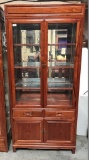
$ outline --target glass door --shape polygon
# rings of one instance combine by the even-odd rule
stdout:
[[[74,71],[74,60],[76,49],[76,23],[49,23],[48,26],[48,53],[47,57],[48,61],[47,74],[47,106],[50,107],[55,105],[56,106],[72,106],[73,100],[73,89]]]
[[[13,34],[13,41],[14,67],[14,74],[15,80],[14,84],[15,86],[15,95],[16,105],[41,105],[41,72],[40,57],[41,53],[40,46],[40,33],[41,27],[39,23],[30,23],[28,24],[18,23],[16,24],[12,24]]]
[[[74,84],[73,86],[74,78],[74,65],[76,49],[76,35],[77,23],[48,23],[45,20],[41,22],[43,23],[28,23],[26,24],[22,23],[12,24],[13,32],[13,43],[14,65],[14,75],[15,79],[14,83],[15,91],[15,100],[16,105],[29,105],[37,107],[38,106],[50,107],[55,105],[56,106],[72,106],[74,102],[74,95]]]

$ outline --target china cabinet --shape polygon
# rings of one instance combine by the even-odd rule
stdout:
[[[9,101],[8,94],[9,96],[8,85],[8,81],[7,66],[6,50],[6,43],[5,34],[4,19],[4,13],[1,7],[0,9],[0,151],[8,151],[8,147],[7,142],[9,142],[10,134],[10,127],[9,112]]]
[[[14,152],[18,148],[45,149],[67,149],[72,150],[73,154],[75,152],[76,144],[76,130],[78,107],[78,103],[79,81],[80,73],[81,59],[82,39],[84,18],[85,6],[84,4],[72,5],[60,5],[6,5],[5,8],[6,30],[7,40],[8,57],[9,73],[10,95],[11,117],[12,128],[13,150]]]

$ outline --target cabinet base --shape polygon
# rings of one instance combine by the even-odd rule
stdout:
[[[0,152],[7,152],[8,150],[7,144],[5,139],[4,138],[0,138]]]
[[[23,149],[27,148],[28,149],[49,149],[52,150],[50,149],[54,150],[52,149],[56,150],[54,149],[59,150],[71,150],[73,155],[75,152],[76,147],[74,146],[58,146],[44,145],[13,145],[13,152],[16,152],[16,149],[21,149],[19,148]]]

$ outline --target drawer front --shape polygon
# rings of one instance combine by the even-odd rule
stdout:
[[[28,110],[24,109],[23,110],[19,109],[16,109],[18,110],[13,110],[13,117],[42,117],[43,115],[43,111],[41,110],[32,110],[26,109]]]
[[[56,111],[52,110],[54,111],[46,110],[45,113],[45,117],[58,117],[62,119],[67,118],[71,119],[75,117],[75,112],[73,111],[57,111],[59,110]]]

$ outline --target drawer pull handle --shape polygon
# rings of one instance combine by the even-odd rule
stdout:
[[[62,116],[62,113],[57,113],[56,116]]]
[[[27,116],[32,116],[32,112],[25,112],[24,115]]]

